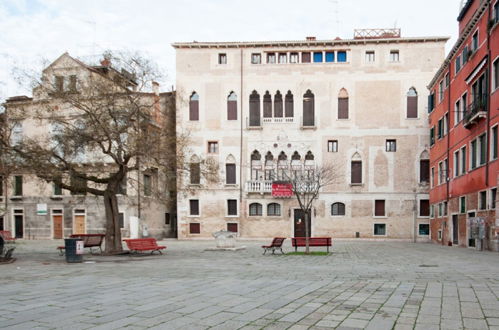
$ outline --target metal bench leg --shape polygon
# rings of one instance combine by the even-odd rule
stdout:
[[[280,248],[281,254],[284,254],[283,250],[281,249],[283,248]]]
[[[267,251],[267,248],[264,248],[263,256],[264,255],[265,255]]]

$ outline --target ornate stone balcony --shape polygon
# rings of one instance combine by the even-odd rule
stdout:
[[[246,182],[246,192],[249,193],[258,193],[262,194],[267,193],[271,193],[272,191],[272,181],[268,180],[252,180]]]

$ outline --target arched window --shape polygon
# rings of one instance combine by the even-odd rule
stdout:
[[[291,168],[297,175],[297,171],[301,171],[302,167],[300,154],[296,151],[295,151],[292,156],[291,159]]]
[[[312,152],[310,151],[309,150],[305,156],[305,160],[314,160],[314,156]]]
[[[345,214],[345,204],[338,202],[331,204],[331,215],[334,216],[344,216]]]
[[[193,155],[190,160],[190,184],[200,184],[200,162],[199,158],[195,155]]]
[[[338,119],[348,119],[349,117],[349,98],[347,90],[344,88],[342,88],[339,93],[338,98]]]
[[[408,92],[407,95],[407,118],[418,118],[418,106],[417,108],[418,102],[418,95],[416,89],[413,87],[411,87]]]
[[[356,152],[353,156],[351,162],[351,184],[362,184],[362,162],[360,154]]]
[[[426,150],[421,153],[420,158],[420,169],[419,182],[428,184],[430,180],[430,164],[429,155],[427,151]],[[454,164],[455,167],[458,164]]]
[[[272,116],[272,99],[270,94],[269,91],[266,91],[263,97],[263,117],[266,118],[271,118]]]
[[[260,153],[256,150],[255,149],[251,155],[251,180],[259,180],[260,178],[262,167],[261,161],[261,157]]]
[[[271,203],[267,205],[267,215],[270,216],[280,216],[281,214],[281,205],[277,203]]]
[[[232,92],[228,95],[227,100],[227,120],[237,120],[237,95],[233,92]]]
[[[236,169],[235,158],[231,155],[229,155],[226,159],[226,184],[236,184]]]
[[[314,175],[314,156],[312,152],[310,151],[309,150],[305,156],[305,161],[304,165],[306,173],[305,173],[308,178],[312,178]]]
[[[275,178],[274,158],[271,152],[270,151],[266,153],[265,160],[265,168],[264,170],[265,180],[274,180]]]
[[[277,171],[278,179],[281,180],[286,180],[287,178],[287,173],[288,167],[287,156],[284,151],[281,151],[281,152],[278,157]]]
[[[314,114],[314,95],[310,90],[306,90],[308,91],[303,95],[303,126],[313,126],[315,125]]]
[[[294,116],[294,106],[293,95],[289,89],[285,97],[285,117],[288,118],[293,118]]]
[[[260,122],[260,95],[254,90],[251,94],[249,98],[249,117],[250,115],[249,122],[249,126],[255,126],[257,127],[261,125]]]
[[[259,203],[251,203],[249,206],[249,215],[252,216],[262,216],[263,212],[263,209],[261,204]]]
[[[282,118],[283,116],[283,106],[282,93],[281,95],[280,91],[277,91],[274,97],[274,117],[278,118]]]
[[[195,92],[193,92],[190,97],[189,108],[189,120],[192,121],[198,121],[199,119],[199,95]]]

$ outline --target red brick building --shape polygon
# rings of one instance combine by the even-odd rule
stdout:
[[[468,0],[459,13],[459,38],[429,85],[430,93],[428,109],[430,125],[430,189],[431,239],[435,242],[446,245],[458,245],[464,247],[479,247],[483,243],[483,249],[495,249],[499,230],[499,220],[496,221],[496,202],[499,164],[498,157],[499,91],[499,0]]]

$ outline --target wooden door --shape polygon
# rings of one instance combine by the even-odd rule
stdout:
[[[74,218],[74,234],[85,234],[85,215],[75,215]]]
[[[62,215],[53,215],[53,238],[56,239],[62,239],[63,237],[63,219]]]
[[[306,236],[305,229],[305,219],[303,210],[299,209],[295,209],[294,212],[294,237],[304,237]],[[311,222],[310,211],[308,212],[309,216],[309,221],[308,225],[309,237],[311,236]]]
[[[458,215],[454,215],[452,216],[453,228],[453,243],[454,245],[458,245],[459,243],[459,230],[458,219]]]

